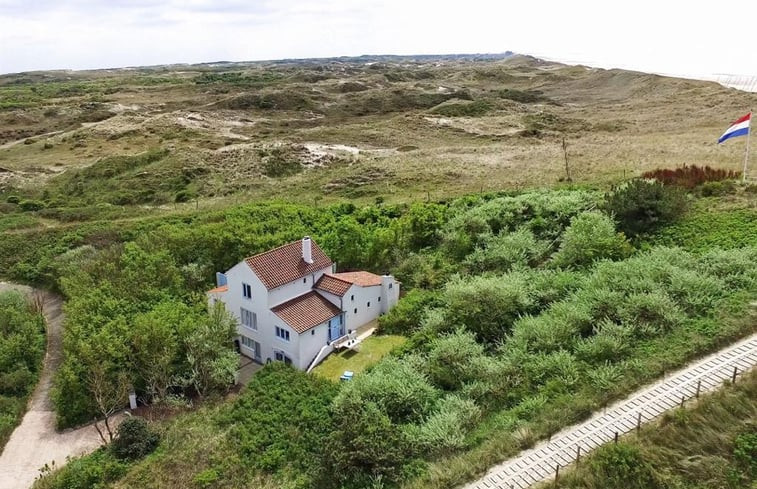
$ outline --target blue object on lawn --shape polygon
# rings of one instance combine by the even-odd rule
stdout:
[[[341,381],[348,381],[353,379],[354,373],[351,371],[345,371],[340,378]]]

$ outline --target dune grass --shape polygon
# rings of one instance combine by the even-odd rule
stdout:
[[[564,475],[557,483],[551,482],[545,487],[558,488],[608,489],[631,487],[648,488],[659,487],[714,488],[753,488],[757,477],[757,379],[757,372],[753,371],[735,383],[706,397],[692,408],[677,409],[664,415],[659,422],[647,425],[637,434],[629,435],[616,445],[605,445]]]

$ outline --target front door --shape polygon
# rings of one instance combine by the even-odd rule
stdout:
[[[337,339],[342,336],[341,324],[340,317],[334,317],[329,322],[329,341],[333,341]]]

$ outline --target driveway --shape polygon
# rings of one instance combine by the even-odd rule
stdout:
[[[54,294],[43,292],[36,292],[44,295],[44,311],[47,322],[47,351],[40,380],[29,402],[28,410],[21,423],[12,434],[0,457],[0,489],[28,489],[39,474],[39,469],[46,464],[58,467],[65,464],[67,457],[80,455],[92,451],[101,445],[96,429],[91,425],[58,433],[55,428],[55,415],[50,397],[53,375],[62,362],[62,299]],[[34,292],[31,288],[0,282],[0,291],[15,289],[30,294]]]

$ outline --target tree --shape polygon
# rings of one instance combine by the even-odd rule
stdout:
[[[146,391],[153,399],[164,400],[170,387],[176,382],[176,365],[180,352],[180,343],[177,336],[182,329],[181,323],[185,321],[190,314],[187,306],[179,302],[166,302],[159,305],[147,313],[136,316],[132,324],[130,340],[132,348],[131,357],[137,371],[145,382]]]
[[[110,418],[125,405],[132,387],[131,379],[126,369],[126,361],[127,351],[126,346],[122,340],[124,334],[118,330],[126,325],[121,321],[113,321],[106,324],[96,333],[78,344],[78,357],[83,369],[85,386],[96,408],[96,412],[103,420],[108,436],[107,441],[96,421],[95,426],[103,442],[107,443],[113,440],[113,431],[110,425]]]
[[[672,186],[666,186],[657,180],[634,179],[617,187],[606,196],[605,209],[618,221],[620,230],[630,237],[635,237],[641,234],[652,232],[662,225],[672,222],[683,214],[688,206],[685,195],[679,188]]]
[[[194,387],[199,395],[205,396],[213,390],[225,390],[233,383],[238,365],[238,358],[232,347],[234,338],[236,334],[236,323],[234,319],[226,310],[222,303],[217,303],[211,309],[208,317],[199,321],[195,330],[189,334],[185,341],[186,355],[190,370],[187,382]]]
[[[334,433],[326,439],[327,468],[336,480],[344,485],[353,484],[349,487],[369,487],[372,481],[384,479],[390,483],[400,481],[403,465],[412,458],[411,445],[404,434],[375,403],[356,397],[351,397],[336,405],[333,413]]]

